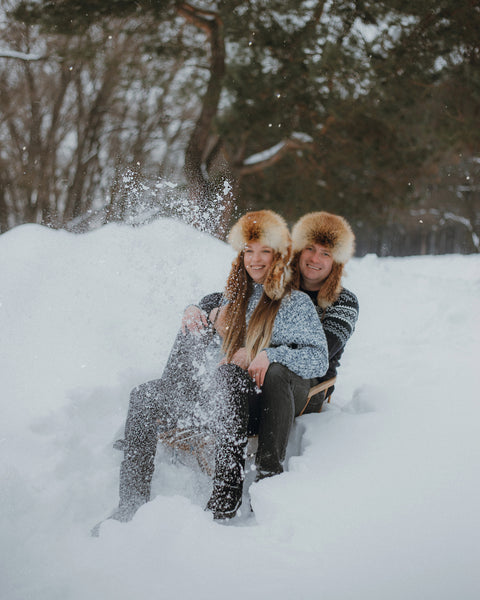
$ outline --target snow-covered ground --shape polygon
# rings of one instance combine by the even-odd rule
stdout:
[[[250,487],[254,515],[247,510],[227,525],[217,524],[203,509],[210,490],[206,476],[159,451],[154,486],[155,497],[127,525],[108,520],[97,539],[90,537],[90,528],[116,505],[120,455],[111,445],[121,432],[132,386],[160,375],[185,305],[222,286],[233,255],[227,245],[167,218],[139,229],[112,225],[81,237],[28,224],[0,236],[0,375],[1,395],[0,442],[0,598],[7,600],[129,600],[135,598],[324,600],[365,599],[472,600],[480,597],[480,381],[479,370],[480,256],[453,256],[380,259],[373,256],[351,260],[345,284],[358,294],[361,310],[358,328],[347,347],[333,401],[323,413],[297,419],[289,449],[288,472]]]

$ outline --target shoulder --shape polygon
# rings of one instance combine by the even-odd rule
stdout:
[[[345,324],[349,324],[350,327],[354,327],[359,315],[359,304],[356,295],[346,288],[342,288],[340,295],[335,302],[325,309],[322,320],[324,327],[328,328],[337,327],[339,321]]]
[[[287,295],[286,295],[282,301],[282,305],[285,301],[285,303],[297,304],[301,305],[302,304],[313,305],[311,298],[305,292],[298,290],[293,290]]]
[[[297,290],[293,290],[283,298],[281,306],[282,312],[296,312],[300,310],[302,311],[311,312],[312,314],[316,314],[316,310],[314,305],[310,297],[305,293],[301,291]]]

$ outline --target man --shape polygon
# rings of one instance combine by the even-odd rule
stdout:
[[[346,343],[352,334],[358,317],[359,305],[356,295],[341,285],[344,266],[353,255],[355,242],[354,235],[347,221],[342,217],[324,212],[306,214],[294,226],[292,231],[293,249],[293,265],[297,280],[297,287],[309,295],[314,303],[324,328],[329,350],[329,369],[321,381],[335,377]]]

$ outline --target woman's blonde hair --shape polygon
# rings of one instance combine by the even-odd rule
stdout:
[[[273,260],[264,282],[264,291],[246,327],[246,315],[248,304],[253,288],[253,281],[245,269],[243,247],[233,262],[224,293],[228,303],[225,308],[225,319],[227,326],[222,346],[228,362],[242,345],[246,347],[249,362],[263,349],[269,346],[275,319],[283,297],[290,291],[290,277],[289,262],[291,249],[288,229],[283,219],[271,211],[257,211],[244,215],[232,229],[229,240],[235,239],[233,246],[239,249],[251,241],[260,241],[274,250]]]

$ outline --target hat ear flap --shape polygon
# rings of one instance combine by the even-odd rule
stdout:
[[[282,254],[277,254],[274,258],[273,264],[267,275],[263,284],[265,293],[271,300],[280,300],[285,294],[292,278],[292,274],[289,263],[290,263],[291,249],[289,248]]]
[[[341,279],[343,273],[344,265],[339,263],[334,262],[330,273],[323,283],[317,295],[317,299],[318,305],[322,308],[326,308],[336,301],[342,289]]]
[[[232,300],[245,294],[248,283],[247,277],[244,266],[244,254],[242,250],[237,256],[232,263],[230,272],[228,276],[224,292],[225,296],[228,300]]]

